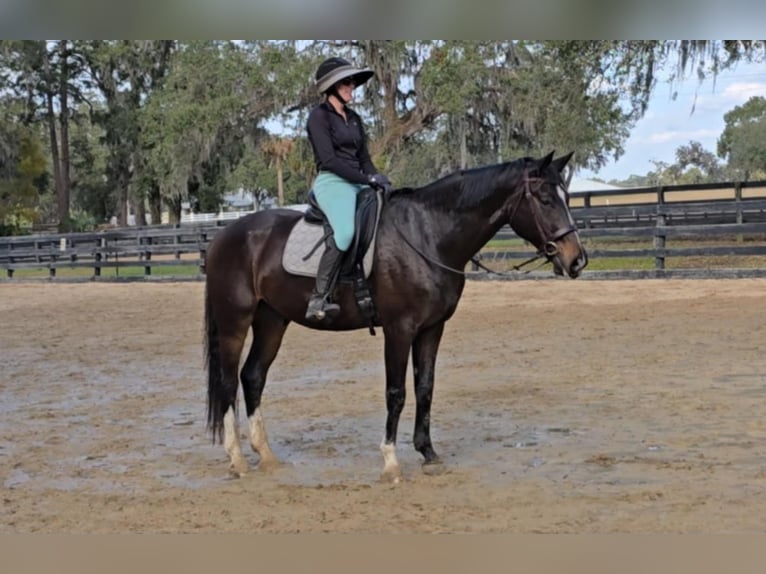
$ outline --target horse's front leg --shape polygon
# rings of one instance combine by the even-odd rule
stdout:
[[[397,484],[401,479],[401,470],[396,455],[396,439],[399,420],[404,406],[406,397],[405,382],[408,357],[413,337],[397,329],[390,328],[384,330],[385,338],[386,396],[387,416],[385,430],[385,437],[380,447],[384,458],[384,466],[381,478]]]
[[[444,322],[440,322],[419,333],[413,344],[413,366],[416,401],[416,415],[413,439],[415,449],[424,456],[426,465],[437,464],[441,462],[433,448],[430,435],[430,414],[434,383],[436,359],[440,341],[444,330]]]

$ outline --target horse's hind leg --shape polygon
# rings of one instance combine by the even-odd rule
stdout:
[[[208,383],[207,410],[207,423],[214,440],[221,439],[230,460],[230,472],[238,477],[247,471],[248,466],[240,448],[236,406],[237,400],[239,362],[244,343],[252,322],[252,310],[245,305],[232,305],[230,298],[219,292],[208,275],[205,299],[205,337],[204,341]]]
[[[246,361],[241,372],[241,378],[246,406],[250,435],[250,442],[253,449],[260,457],[259,468],[264,469],[275,466],[278,462],[269,445],[261,408],[261,398],[269,368],[276,356],[280,346],[289,321],[280,316],[270,307],[262,302],[256,311],[252,326],[253,330],[253,342]]]
[[[248,470],[248,464],[242,452],[240,444],[239,427],[236,411],[237,391],[238,384],[237,373],[241,353],[246,335],[242,333],[236,333],[229,336],[221,336],[221,363],[223,376],[222,385],[223,395],[226,407],[223,418],[224,444],[225,449],[230,459],[230,465],[229,470],[233,476],[243,476]]]

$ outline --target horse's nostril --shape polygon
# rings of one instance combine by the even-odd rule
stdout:
[[[588,261],[587,254],[583,253],[572,263],[571,271],[573,276],[577,276],[587,265]]]
[[[575,278],[579,276],[580,273],[587,263],[587,258],[581,255],[574,260],[573,260],[570,266],[568,271],[571,278]]]

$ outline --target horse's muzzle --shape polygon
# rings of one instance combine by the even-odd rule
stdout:
[[[587,265],[588,263],[588,258],[587,253],[585,249],[581,249],[580,254],[572,263],[568,270],[569,277],[573,279],[578,277]]]
[[[566,258],[566,251],[558,250],[550,255],[549,259],[553,262],[554,272],[557,275],[562,276],[566,275],[573,279],[577,278],[588,264],[588,258],[587,253],[584,248],[579,247],[575,256],[570,259]],[[546,255],[548,255],[548,249],[546,245]]]

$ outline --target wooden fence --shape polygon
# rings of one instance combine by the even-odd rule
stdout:
[[[584,243],[594,240],[599,243],[608,243],[607,248],[588,247],[588,254],[591,260],[601,258],[634,260],[640,258],[653,258],[653,269],[632,269],[618,265],[618,269],[595,271],[586,269],[585,276],[592,279],[622,278],[627,279],[687,277],[691,278],[710,277],[766,277],[766,221],[754,223],[725,224],[683,225],[667,226],[661,218],[657,218],[654,224],[641,226],[580,228],[579,234]],[[765,257],[763,266],[746,268],[736,265],[726,268],[704,266],[668,269],[667,259],[714,258],[724,256],[734,260],[751,256]],[[517,263],[533,255],[529,249],[521,247],[516,249],[486,249],[477,255],[483,264],[488,265],[506,262]],[[495,239],[512,239],[516,237],[511,230],[502,230]],[[650,241],[651,247],[631,247],[631,243],[646,243]],[[716,239],[727,239],[729,244],[716,246]],[[501,277],[505,279],[525,278],[521,275]],[[675,242],[682,243],[684,246],[671,246]],[[533,274],[531,278],[538,278],[541,274]],[[475,271],[479,268],[474,265],[471,269]]]
[[[222,225],[202,225],[161,226],[137,228],[127,228],[90,233],[79,233],[60,235],[43,235],[0,238],[0,270],[4,270],[5,279],[13,279],[17,271],[45,269],[50,280],[57,278],[60,270],[92,269],[91,279],[103,278],[105,270],[113,270],[115,274],[109,279],[119,279],[121,269],[125,280],[136,276],[126,275],[124,271],[140,269],[141,278],[151,278],[156,274],[152,271],[161,267],[169,277],[176,277],[171,268],[181,266],[198,270],[191,278],[200,278],[204,273],[204,263],[208,244]],[[83,278],[83,274],[71,276],[71,279]]]
[[[762,268],[711,269],[667,269],[666,262],[669,258],[766,256],[766,182],[748,182],[680,187],[668,187],[586,192],[573,198],[572,212],[584,240],[596,243],[612,238],[610,247],[589,249],[590,258],[625,258],[648,257],[654,260],[654,269],[610,271],[585,271],[589,278],[613,277],[734,276],[766,276],[766,262]],[[227,221],[204,223],[117,229],[91,233],[57,234],[0,238],[0,280],[39,279],[76,281],[99,280],[198,280],[204,277],[204,264],[208,244]],[[532,254],[530,247],[520,244],[514,249],[486,249],[479,255],[483,261],[525,259]],[[717,237],[748,238],[733,245],[708,245],[710,239]],[[646,242],[651,240],[651,247],[624,248],[626,241]],[[516,239],[510,227],[504,227],[496,239]],[[682,247],[671,245],[679,239],[687,240]],[[689,240],[706,239],[691,247]],[[700,200],[706,193],[713,198]],[[517,278],[540,276],[533,274]]]
[[[684,186],[666,186],[612,190],[602,190],[579,193],[571,198],[571,207],[581,227],[595,227],[644,226],[661,218],[666,225],[737,223],[766,221],[766,181],[761,181],[747,182],[730,182]]]

